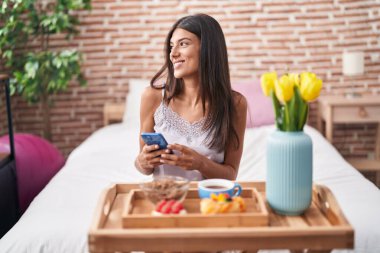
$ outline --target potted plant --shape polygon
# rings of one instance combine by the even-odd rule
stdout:
[[[66,90],[71,80],[75,77],[80,84],[85,86],[86,82],[81,72],[81,54],[77,51],[73,49],[69,49],[57,50],[52,48],[49,42],[52,36],[59,34],[65,34],[67,42],[77,31],[76,27],[80,24],[74,11],[90,10],[90,0],[53,0],[49,1],[27,0],[3,0],[0,6],[0,24],[2,24],[0,31],[0,54],[6,70],[11,78],[11,94],[17,93],[21,95],[30,103],[34,103],[41,102],[43,111],[44,137],[51,141],[50,107],[52,102],[49,96],[58,92]]]
[[[270,135],[267,142],[267,175],[266,192],[267,200],[272,209],[278,213],[286,215],[298,215],[304,212],[310,205],[312,198],[312,167],[313,163],[312,146],[312,140],[303,130],[308,114],[308,103],[314,100],[319,96],[322,85],[322,80],[317,77],[314,73],[305,72],[301,74],[292,73],[283,75],[278,80],[276,71],[262,75],[261,83],[264,94],[271,97],[274,105],[275,115],[277,130]]]

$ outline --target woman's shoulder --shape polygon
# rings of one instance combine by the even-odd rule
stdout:
[[[246,110],[247,108],[247,101],[245,97],[245,96],[240,93],[236,91],[233,91],[233,100],[235,108],[239,111],[242,110]]]
[[[153,107],[155,108],[161,103],[162,99],[162,89],[157,89],[150,86],[146,88],[145,88],[142,94],[141,99],[141,106],[146,107]]]
[[[152,88],[154,87],[149,86],[145,88],[142,94],[142,99],[146,99],[152,102],[158,100],[156,101],[161,101],[162,99],[162,89]]]

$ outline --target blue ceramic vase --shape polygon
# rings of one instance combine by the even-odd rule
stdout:
[[[300,215],[310,206],[312,198],[312,141],[310,137],[302,131],[294,132],[286,132],[278,130],[269,135],[267,146],[267,172],[266,195],[268,203],[273,210],[277,213],[285,215]]]

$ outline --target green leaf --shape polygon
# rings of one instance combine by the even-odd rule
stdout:
[[[7,50],[3,53],[3,57],[9,59],[11,59],[13,55],[13,51],[11,50]]]
[[[13,96],[16,92],[16,87],[14,85],[10,85],[10,95]]]
[[[5,12],[7,8],[8,4],[7,6],[7,1],[3,1],[2,5],[1,6],[0,12],[1,14],[5,14]]]
[[[292,125],[292,131],[302,131],[302,128],[299,127],[301,118],[301,108],[304,103],[301,96],[298,86],[294,86],[294,95],[291,100],[291,110],[290,108],[291,119],[293,120]]]
[[[41,25],[45,27],[47,27],[51,24],[51,20],[47,17],[43,18],[43,20],[41,21]]]
[[[48,90],[50,90],[54,91],[55,90],[57,86],[54,80],[51,80],[48,85]]]
[[[57,67],[58,68],[60,68],[62,64],[62,60],[58,57],[55,57],[53,60],[53,65]]]
[[[10,95],[13,96],[16,92],[17,87],[17,83],[15,79],[16,78],[10,78],[10,87],[9,85],[10,89]]]
[[[298,86],[295,86],[294,93],[294,95],[291,102],[293,107],[291,109],[291,117],[295,119],[294,131],[302,131],[307,118],[308,110],[308,103],[303,100]]]
[[[297,108],[298,110],[297,100],[295,95],[293,95],[291,99],[288,103],[288,111],[289,115],[288,128],[289,131],[296,131],[296,127],[297,117]]]
[[[274,90],[271,90],[270,95],[272,99],[273,103],[273,106],[275,114],[276,126],[279,130],[283,130],[283,119],[281,110],[282,108],[280,107],[282,107],[278,99],[275,94]]]
[[[25,66],[26,75],[30,78],[35,78],[37,70],[39,66],[38,62],[27,62]]]
[[[300,118],[298,124],[298,130],[301,131],[302,131],[307,119],[308,113],[308,109],[309,107],[307,103],[302,100],[302,102],[300,104]]]
[[[287,131],[292,131],[291,124],[290,106],[290,102],[286,102],[284,106],[284,130]]]

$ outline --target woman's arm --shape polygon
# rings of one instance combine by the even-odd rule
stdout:
[[[154,132],[154,113],[157,108],[161,102],[162,99],[161,90],[155,89],[151,87],[147,87],[144,91],[141,98],[140,115],[140,133],[139,135],[140,151],[139,155],[135,158],[135,167],[143,174],[148,175],[152,174],[155,167],[161,164],[159,156],[165,152],[165,150],[159,150],[157,145],[153,145],[149,146],[145,144],[140,135],[143,132]]]
[[[205,178],[223,178],[233,180],[235,180],[237,175],[243,149],[244,137],[246,125],[247,103],[245,97],[240,94],[236,94],[234,97],[234,102],[236,110],[236,114],[233,123],[239,139],[239,146],[237,150],[233,142],[228,143],[225,152],[224,164],[217,163],[198,153],[192,149],[180,144],[174,144],[168,145],[168,149],[179,151],[181,155],[177,156],[178,155],[163,154],[161,157],[161,162],[167,164],[175,165],[187,170],[191,170],[195,169],[200,171]]]

